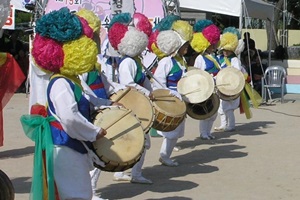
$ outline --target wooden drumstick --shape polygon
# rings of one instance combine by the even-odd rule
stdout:
[[[198,91],[202,91],[201,90],[200,88],[197,88],[189,92],[182,94],[181,95],[185,96],[186,95],[194,93]]]
[[[119,118],[115,119],[113,122],[106,127],[104,128],[103,126],[103,129],[107,130],[108,129],[119,121],[126,116],[132,112],[132,110],[127,110],[126,112],[122,114]]]
[[[125,96],[131,89],[130,87],[127,87],[123,94],[122,94],[113,101],[116,102],[117,102]]]

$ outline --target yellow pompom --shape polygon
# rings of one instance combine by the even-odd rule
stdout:
[[[237,35],[229,32],[225,32],[227,33],[222,34],[220,41],[220,49],[228,50],[231,51],[235,52],[236,49],[238,45],[238,39]]]
[[[92,28],[94,32],[98,32],[99,33],[101,25],[101,21],[100,21],[99,17],[97,17],[93,11],[85,9],[81,9],[75,14],[77,15],[84,18],[88,23],[91,28]]]
[[[199,53],[203,53],[210,45],[209,41],[205,38],[201,32],[197,32],[199,33],[195,33],[194,32],[193,37],[190,43],[191,47],[197,52]]]
[[[193,35],[193,27],[186,21],[182,20],[179,20],[175,21],[172,25],[172,29],[177,32],[184,41],[190,41],[192,39]]]
[[[84,73],[90,71],[94,68],[97,61],[97,56],[98,52],[96,43],[91,39],[85,36],[82,36],[82,37],[76,40],[68,42],[63,45],[64,57],[64,64],[62,68],[60,68],[60,72],[64,75],[68,75],[72,76]]]
[[[154,54],[160,59],[166,56],[166,54],[161,51],[155,44],[154,42],[151,46],[151,48]]]

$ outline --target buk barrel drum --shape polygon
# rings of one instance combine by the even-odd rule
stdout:
[[[7,175],[1,170],[0,171],[0,200],[14,200],[15,198],[15,194],[13,185],[11,181]]]
[[[213,78],[208,72],[195,68],[195,69],[188,71],[179,81],[177,85],[177,91],[181,94],[182,98],[185,102],[192,103],[199,103],[203,102],[209,98],[212,94],[214,91],[214,82]]]
[[[140,91],[136,89],[127,87],[128,88],[117,91],[117,92],[110,96],[110,100],[115,101],[121,103],[128,109],[132,110],[133,112],[137,117],[140,121],[144,131],[147,133],[151,126],[152,126],[154,119],[154,108],[150,99],[150,98]]]
[[[213,93],[210,98],[203,102],[195,104],[189,103],[187,103],[187,114],[192,118],[198,120],[203,120],[208,118],[214,115],[218,110],[220,104],[220,100],[218,96],[214,93]]]
[[[178,98],[170,94],[170,90],[166,89],[157,89],[152,92],[154,99],[153,98],[153,103],[155,111],[155,118],[152,127],[153,128],[157,130],[168,132],[169,131],[175,130],[184,119],[186,114],[186,107],[185,103]]]
[[[237,99],[242,91],[244,87],[245,83],[245,81],[243,73],[239,70],[230,66],[219,71],[216,77],[216,94],[223,100],[228,100],[226,101]]]
[[[96,167],[104,171],[114,172],[123,171],[133,167],[135,163],[139,160],[144,150],[145,142],[145,135],[142,127],[138,119],[131,111],[131,110],[119,107],[110,107],[102,110],[96,115],[94,121],[94,125],[105,129],[107,133],[104,137],[93,142],[94,151],[101,161],[102,161],[106,164],[105,167],[98,166],[94,163]]]

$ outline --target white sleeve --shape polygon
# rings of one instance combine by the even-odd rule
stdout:
[[[58,117],[63,128],[70,137],[80,140],[85,141],[95,141],[97,135],[101,128],[94,125],[90,122],[80,113],[78,109],[78,105],[75,99],[74,93],[69,84],[65,79],[60,78],[56,80],[52,86],[50,93],[50,100],[52,101],[54,108],[56,112],[56,116]]]
[[[120,63],[119,68],[119,80],[120,84],[131,86],[141,91],[147,95],[149,95],[150,91],[147,89],[134,82],[134,79],[137,73],[137,67],[135,61],[131,58],[126,58]]]
[[[235,57],[231,59],[231,63],[232,67],[233,67],[239,70],[242,70],[241,67],[242,69],[241,62],[237,57]]]
[[[205,71],[206,65],[205,61],[202,55],[198,55],[195,60],[194,67],[196,67],[197,68]]]
[[[105,90],[108,95],[109,96],[118,91],[122,89],[125,89],[126,87],[127,86],[111,81],[110,78],[109,80],[105,74],[101,73],[101,79],[104,85],[105,89]]]
[[[158,65],[155,71],[154,76],[154,77],[157,81],[154,80],[153,83],[153,89],[167,88],[167,77],[171,70],[173,66],[173,64],[171,58],[172,57],[166,57],[162,59],[158,62]],[[158,81],[159,83],[156,82]]]
[[[87,78],[87,76],[85,76],[82,75],[78,77],[80,77],[82,88],[83,86],[84,93],[83,95],[87,98],[94,107],[94,109],[96,109],[102,106],[108,106],[112,104],[112,102],[110,100],[97,97],[97,96],[93,91],[87,84],[86,82]]]

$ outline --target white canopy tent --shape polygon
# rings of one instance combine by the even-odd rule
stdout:
[[[260,19],[273,21],[274,17],[274,6],[261,0],[206,0],[180,0],[180,7],[183,8],[191,9],[200,11],[216,13],[228,15],[232,16],[241,17],[245,16],[245,14],[247,14],[247,16]],[[245,9],[248,13],[243,13]]]

